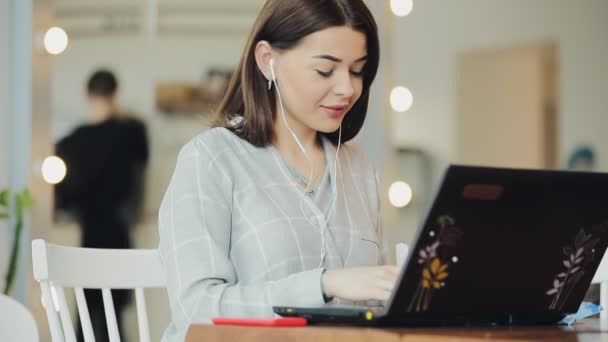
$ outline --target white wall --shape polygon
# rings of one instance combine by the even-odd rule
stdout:
[[[455,134],[456,104],[456,55],[470,49],[521,46],[542,42],[555,42],[558,47],[559,116],[558,155],[562,163],[575,144],[587,142],[591,143],[598,149],[599,168],[608,171],[608,135],[604,132],[608,126],[608,63],[608,1],[602,0],[500,0],[461,0],[457,1],[426,0],[415,2],[414,11],[407,17],[398,19],[395,24],[393,66],[394,80],[410,88],[414,95],[414,105],[410,112],[396,115],[393,136],[398,145],[418,145],[428,150],[440,162],[446,162],[454,158],[456,138]],[[436,177],[441,170],[437,166],[434,171]]]
[[[8,141],[7,133],[8,117],[8,88],[9,54],[8,56],[9,38],[8,1],[0,1],[0,187],[6,185],[7,179],[7,170],[6,166],[7,160],[7,152],[6,148]]]
[[[115,71],[121,83],[120,96],[124,106],[140,112],[147,117],[154,113],[154,85],[157,80],[174,80],[199,81],[209,66],[234,66],[238,61],[246,32],[242,32],[244,37],[228,35],[219,39],[193,37],[160,37],[150,43],[140,36],[90,37],[72,38],[66,52],[55,58],[53,81],[53,113],[60,118],[86,118],[85,87],[88,76],[96,67],[108,67]]]
[[[1,52],[6,53],[3,64],[7,71],[0,77],[4,79],[5,85],[3,106],[5,111],[3,118],[5,134],[5,151],[3,168],[8,185],[15,191],[20,191],[28,186],[33,195],[41,203],[32,209],[35,223],[50,221],[50,215],[40,210],[44,205],[43,189],[38,186],[40,180],[30,179],[30,166],[33,165],[31,157],[39,155],[33,153],[31,148],[39,140],[44,130],[45,122],[37,119],[37,125],[43,126],[32,139],[32,127],[33,107],[42,115],[49,116],[48,103],[44,101],[44,97],[34,97],[40,95],[44,80],[38,77],[45,69],[45,65],[41,63],[46,57],[39,50],[33,40],[35,29],[32,18],[38,14],[42,7],[32,5],[33,1],[14,0],[3,3],[9,9],[2,12],[9,20],[1,20],[6,24],[5,29],[7,33],[4,38],[9,44]],[[24,303],[28,300],[29,282],[31,272],[30,261],[30,220],[26,218],[21,237],[17,271],[12,296]],[[47,4],[49,0],[36,0],[37,4]],[[13,231],[9,229],[9,240],[11,240]],[[49,227],[40,224],[35,227]],[[45,24],[41,19],[40,23]]]
[[[9,30],[9,14],[8,1],[2,0],[0,3],[0,190],[8,185],[8,169],[7,165],[8,159],[8,132],[7,128],[8,124],[8,78],[9,62],[8,58]],[[4,221],[0,221],[0,287],[3,288],[4,284],[4,276],[8,261],[9,235],[7,231],[7,226]]]

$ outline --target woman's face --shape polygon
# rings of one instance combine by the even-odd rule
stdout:
[[[366,38],[364,34],[346,26],[328,28],[308,35],[295,47],[278,55],[275,62],[275,70],[286,113],[295,125],[299,125],[301,129],[310,129],[326,133],[333,132],[338,129],[344,117],[360,97],[363,86],[363,72],[366,60]],[[279,106],[277,106],[277,115],[281,115]]]

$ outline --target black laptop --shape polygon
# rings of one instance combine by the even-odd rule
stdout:
[[[316,308],[286,307],[274,307],[275,313],[284,316],[306,317],[310,323],[399,326],[446,325],[481,325],[550,324],[558,322],[566,315],[577,311],[608,245],[608,174],[558,171],[490,168],[451,165],[447,168],[426,216],[420,227],[394,291],[384,307],[339,307],[330,305]]]

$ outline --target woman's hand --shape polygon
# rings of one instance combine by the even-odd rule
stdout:
[[[373,267],[367,267],[336,269],[327,269],[323,275],[322,283],[323,285],[323,293],[328,297],[336,297],[342,299],[354,301],[375,300],[387,301],[399,276],[399,267],[395,266],[375,266]]]

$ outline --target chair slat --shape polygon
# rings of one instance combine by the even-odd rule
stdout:
[[[43,302],[50,328],[51,336],[53,342],[63,342],[65,341],[59,318],[57,313],[55,307],[51,292],[51,288],[49,282],[42,280],[40,283],[43,298]]]
[[[85,342],[95,342],[95,339],[92,327],[86,299],[83,288],[78,287],[74,289],[75,293],[80,322],[82,329]]]
[[[59,311],[63,329],[66,342],[76,342],[76,339],[74,329],[70,312],[66,299],[65,295],[64,288],[60,286],[52,285],[55,289],[57,296],[59,308]]]
[[[107,288],[102,288],[102,294],[104,306],[104,310],[107,324],[108,334],[110,342],[120,342],[120,336],[118,332],[118,328],[112,296],[111,289]]]
[[[139,332],[140,342],[150,342],[149,328],[145,298],[144,293],[144,288],[136,288],[135,291],[137,312]]]

